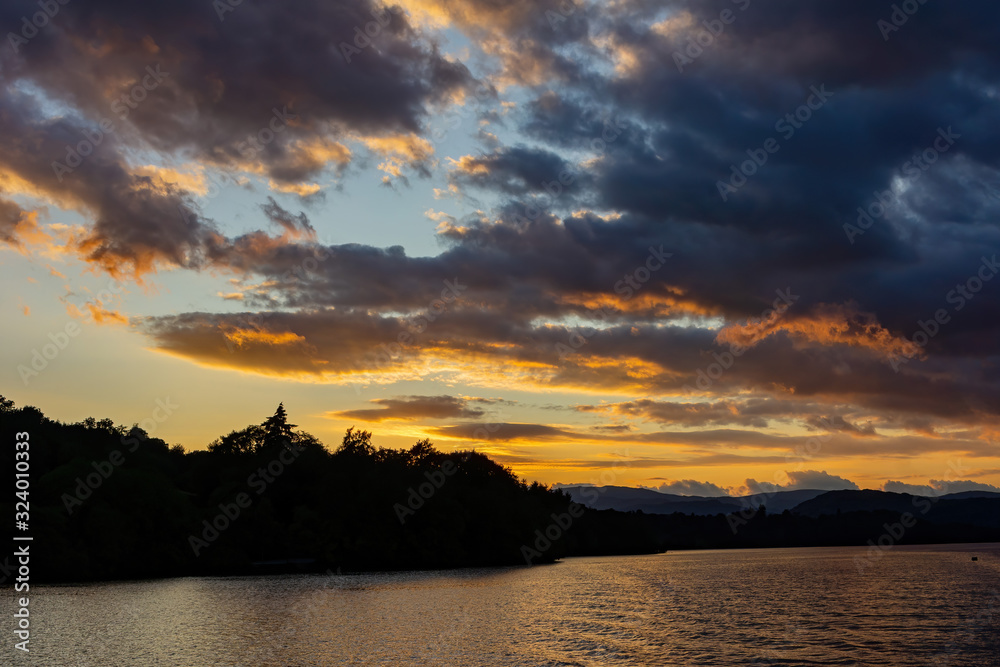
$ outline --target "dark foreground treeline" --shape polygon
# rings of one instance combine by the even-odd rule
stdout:
[[[949,500],[917,506],[908,518],[896,511],[847,512],[814,518],[788,513],[768,515],[764,509],[725,516],[659,515],[585,509],[561,492],[519,480],[510,470],[475,452],[441,453],[425,440],[404,451],[373,447],[369,432],[349,430],[334,452],[288,423],[283,407],[263,423],[235,431],[211,443],[207,451],[184,452],[134,427],[126,429],[107,420],[65,424],[50,420],[34,407],[17,408],[0,396],[0,432],[7,455],[7,491],[0,498],[0,514],[17,535],[31,535],[31,578],[32,582],[301,571],[402,569],[546,563],[565,556],[643,553],[674,549],[857,545],[874,545],[870,560],[897,544],[1000,541],[1000,500],[963,501],[958,513]],[[17,432],[28,432],[30,476],[28,531],[15,528],[14,470],[25,448],[17,446]],[[11,584],[17,568],[0,556],[0,584]]]
[[[67,424],[50,420],[34,407],[17,408],[0,396],[0,427],[7,455],[5,492],[0,500],[0,512],[15,534],[31,535],[31,581],[59,581],[332,569],[353,570],[432,568],[549,562],[569,554],[650,552],[656,544],[627,523],[597,521],[563,493],[519,480],[510,470],[475,452],[442,453],[425,439],[408,450],[374,448],[369,432],[350,430],[334,452],[287,422],[283,406],[262,424],[235,431],[211,443],[207,451],[187,452],[146,434],[140,427],[124,428],[106,420]],[[15,528],[14,470],[17,432],[29,433],[30,515],[28,532]],[[0,558],[0,581],[12,582]]]

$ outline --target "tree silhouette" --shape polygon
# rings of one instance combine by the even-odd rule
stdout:
[[[280,403],[273,415],[260,425],[263,433],[262,444],[263,449],[270,451],[290,447],[295,437],[293,430],[297,425],[287,423],[287,414],[282,403]]]
[[[240,430],[235,430],[209,444],[208,448],[210,452],[227,455],[251,455],[260,450],[264,441],[264,432],[260,425],[252,425]]]
[[[374,448],[371,442],[372,432],[361,430],[355,430],[354,427],[349,427],[345,434],[341,444],[336,453],[357,456],[372,456],[374,453]]]
[[[410,465],[421,465],[430,458],[439,453],[428,438],[424,438],[411,447],[408,453],[408,457]]]
[[[264,452],[274,453],[276,451],[295,447],[299,449],[322,447],[315,437],[307,433],[294,430],[297,425],[288,423],[287,413],[281,402],[274,414],[259,425],[252,425],[240,430],[235,430],[209,444],[209,451],[220,454],[231,455],[254,455]]]
[[[333,454],[314,437],[290,424],[283,403],[261,424],[246,426],[214,440],[207,449],[184,452],[134,426],[128,429],[101,418],[68,425],[47,419],[35,407],[17,407],[0,396],[0,431],[31,433],[32,511],[45,518],[36,529],[49,548],[33,562],[39,580],[76,580],[263,573],[272,567],[359,570],[458,567],[524,563],[521,545],[534,544],[555,518],[569,517],[569,497],[537,484],[527,485],[507,468],[476,452],[440,452],[427,438],[401,449],[374,447],[371,432],[351,427]],[[572,552],[573,535],[568,531],[532,562],[550,561]],[[0,513],[14,514],[12,500],[0,498]],[[602,539],[595,533],[584,545],[583,555]],[[15,447],[6,447],[11,469]],[[609,532],[601,523],[596,533]]]

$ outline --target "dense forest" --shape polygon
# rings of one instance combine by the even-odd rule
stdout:
[[[518,479],[511,470],[474,451],[443,453],[425,439],[402,451],[375,447],[368,431],[349,429],[338,447],[331,452],[314,437],[290,425],[283,405],[267,420],[218,438],[204,450],[186,452],[135,427],[126,428],[106,419],[67,424],[48,419],[35,407],[17,407],[0,396],[0,426],[10,461],[6,469],[14,471],[15,432],[30,433],[30,533],[33,537],[32,572],[34,580],[69,581],[202,574],[235,574],[295,570],[363,570],[429,568],[550,562],[567,554],[652,551],[656,543],[627,522],[609,522],[573,503],[564,493]],[[0,511],[12,522],[15,514],[13,491],[0,501]]]
[[[794,513],[768,514],[766,509],[708,516],[594,510],[572,502],[566,493],[519,479],[511,470],[474,451],[440,452],[427,439],[401,450],[374,447],[371,432],[349,429],[333,451],[290,423],[282,405],[264,422],[221,436],[205,449],[188,452],[149,435],[137,425],[127,428],[105,419],[66,424],[46,418],[36,407],[19,407],[0,396],[0,437],[4,438],[8,472],[26,459],[30,468],[30,526],[33,581],[61,581],[336,570],[346,571],[551,563],[564,556],[645,553],[673,549],[856,545],[870,545],[869,565],[895,544],[1000,541],[1000,499],[943,500],[900,530],[898,511],[857,511],[809,516]],[[0,509],[12,528],[18,499],[12,491],[0,499]],[[9,561],[0,560],[0,584],[11,584],[13,570]],[[17,447],[16,433],[29,433],[30,448]]]

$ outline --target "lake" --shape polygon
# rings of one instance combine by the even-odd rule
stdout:
[[[154,581],[33,587],[30,664],[81,667],[165,665],[169,667],[311,665],[545,665],[549,666],[676,665],[1000,665],[1000,544],[894,547],[859,571],[858,560],[867,556],[864,548],[824,548],[673,552],[651,556],[579,558],[537,567],[342,575],[301,575],[237,578],[188,578]]]

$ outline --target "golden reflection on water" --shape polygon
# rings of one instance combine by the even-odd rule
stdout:
[[[277,665],[576,665],[595,667],[619,665],[852,664],[908,665],[912,664],[997,665],[1000,652],[1000,544],[894,548],[861,574],[852,559],[864,549],[842,548],[680,552],[651,556],[572,559],[552,566],[435,572],[235,578],[197,578],[38,588],[33,599],[32,663],[62,667],[135,665],[271,667]]]

